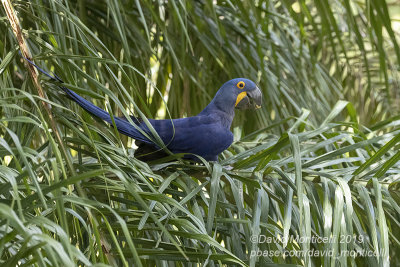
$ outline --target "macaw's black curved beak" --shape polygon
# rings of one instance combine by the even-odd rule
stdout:
[[[261,108],[262,100],[262,94],[261,90],[257,87],[256,88],[250,91],[245,91],[239,94],[237,98],[237,101],[235,105],[235,108],[242,109],[249,109],[251,108],[256,109]]]

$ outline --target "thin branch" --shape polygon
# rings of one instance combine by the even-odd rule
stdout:
[[[10,0],[1,0],[9,21],[14,34],[18,42],[22,55],[26,58],[32,60],[31,54],[27,43],[23,35],[18,18],[12,5]],[[43,100],[41,102],[48,116],[50,123],[51,128],[54,133],[58,143],[59,144],[67,162],[69,169],[75,176],[75,172],[64,145],[62,141],[61,136],[56,126],[56,124],[51,111],[51,106]],[[48,99],[42,88],[39,82],[37,70],[30,64],[25,64],[32,79],[34,85],[37,91],[39,96],[43,99]]]

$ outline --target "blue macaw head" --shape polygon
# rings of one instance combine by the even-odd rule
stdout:
[[[216,99],[219,104],[227,105],[229,107],[233,107],[239,109],[260,108],[262,101],[262,94],[260,90],[254,82],[248,79],[242,78],[237,78],[229,81],[224,84],[219,90],[216,96]]]

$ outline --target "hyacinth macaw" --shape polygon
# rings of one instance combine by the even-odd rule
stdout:
[[[195,155],[201,156],[208,161],[217,161],[218,155],[229,147],[233,141],[233,135],[230,129],[235,113],[235,108],[239,109],[260,108],[262,101],[262,94],[260,90],[253,81],[243,78],[237,78],[229,81],[222,85],[211,102],[196,116],[176,119],[165,119],[161,120],[149,119],[148,120],[168,150],[173,153],[188,153],[184,158],[199,160]],[[114,120],[117,130],[121,133],[134,139],[139,148],[135,151],[135,156],[139,159],[146,161],[154,160],[169,155],[152,140],[145,135],[153,136],[146,123],[136,117],[131,117],[132,121],[137,125],[136,127],[124,118],[114,117]],[[109,113],[93,104],[66,87],[58,85],[70,98],[91,114],[111,124],[112,124],[112,119]],[[33,65],[44,74],[52,79],[62,83],[62,80],[55,75],[54,77],[43,70],[27,59],[28,62]]]

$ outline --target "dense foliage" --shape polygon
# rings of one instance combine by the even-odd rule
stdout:
[[[400,137],[398,106],[400,96],[398,92],[400,52],[390,13],[393,3],[380,0],[358,1],[337,0],[259,1],[184,1],[142,0],[12,1],[29,49],[38,65],[62,78],[68,87],[113,114],[121,116],[136,115],[154,118],[172,118],[194,115],[207,105],[221,85],[230,78],[245,77],[255,80],[265,95],[262,110],[237,112],[233,128],[236,142],[220,156],[219,163],[195,164],[181,160],[148,164],[135,159],[132,141],[102,122],[94,119],[66,98],[53,82],[40,75],[40,80],[46,95],[43,99],[19,53],[20,47],[7,16],[5,0],[0,12],[0,261],[4,266],[27,265],[50,266],[98,265],[127,266],[297,266],[399,266],[400,204],[399,184],[400,170],[398,144]],[[51,116],[47,111],[42,101],[51,104]],[[312,241],[311,237],[328,238],[323,242]],[[322,255],[312,256],[306,251],[319,251]],[[348,256],[346,252],[360,253],[355,257]],[[303,238],[300,242],[289,237]]]

